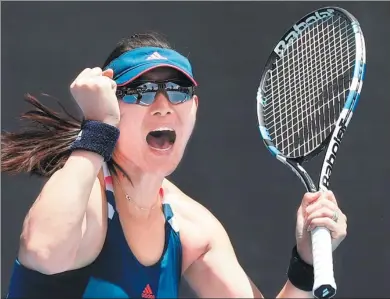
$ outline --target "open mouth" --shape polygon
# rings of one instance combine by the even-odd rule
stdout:
[[[168,150],[172,147],[176,139],[176,134],[174,130],[169,128],[159,128],[157,129],[152,131],[148,133],[149,134],[145,137],[147,142],[150,147],[156,150],[162,150],[160,151]]]

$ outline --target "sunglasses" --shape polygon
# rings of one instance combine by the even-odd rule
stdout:
[[[118,98],[122,99],[125,103],[132,104],[139,104],[144,106],[148,106],[152,104],[155,100],[156,94],[161,91],[165,92],[168,96],[168,100],[173,104],[179,104],[185,102],[189,100],[193,97],[195,87],[185,82],[173,82],[170,81],[166,82],[139,82],[128,85],[122,87],[118,87],[116,94]]]

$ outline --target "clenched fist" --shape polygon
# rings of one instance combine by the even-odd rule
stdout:
[[[117,86],[114,80],[112,80],[113,76],[113,71],[110,69],[104,71],[100,68],[96,67],[94,68],[86,68],[80,73],[70,86],[70,91],[75,100],[84,114],[85,119],[90,120],[100,121],[114,126],[118,126],[120,118],[119,106],[117,97],[116,96],[116,90]]]
[[[335,250],[347,235],[347,217],[340,209],[332,191],[325,191],[327,192],[306,193],[303,198],[297,213],[297,220],[296,233],[297,249],[300,256],[307,264],[312,264],[313,260],[312,251],[312,247],[310,231],[318,227],[326,227],[330,231],[332,239],[332,249]]]

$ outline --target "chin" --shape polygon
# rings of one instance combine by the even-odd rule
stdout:
[[[159,173],[163,175],[163,176],[167,176],[174,172],[181,160],[182,155],[178,154],[177,148],[172,147],[171,149],[165,150],[163,151],[150,148],[145,152],[144,161],[146,162],[145,169],[147,169],[147,172],[154,173]]]
[[[176,169],[178,165],[178,163],[176,163],[168,161],[156,164],[157,161],[150,161],[147,166],[146,168],[148,173],[153,174],[158,174],[164,177],[168,176],[173,173]]]

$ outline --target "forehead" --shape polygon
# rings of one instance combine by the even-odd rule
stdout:
[[[147,72],[138,78],[138,80],[164,81],[167,80],[175,79],[175,80],[179,79],[184,79],[186,78],[184,74],[172,68],[168,67],[160,67],[155,69],[154,69]]]

